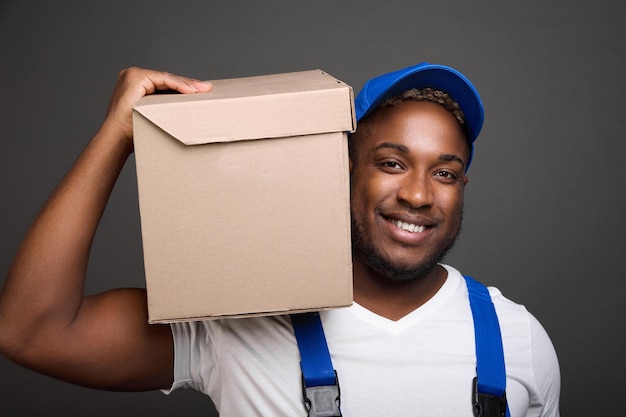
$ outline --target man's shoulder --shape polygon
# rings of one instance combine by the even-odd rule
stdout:
[[[495,307],[501,327],[509,327],[513,326],[528,329],[533,318],[527,309],[524,304],[514,301],[503,294],[503,293],[498,287],[490,285],[482,281],[480,277],[471,276],[471,278],[486,286],[492,301]],[[462,280],[465,275],[455,268],[449,265],[442,265],[448,272],[448,277],[457,280]],[[462,285],[459,291],[468,292]]]

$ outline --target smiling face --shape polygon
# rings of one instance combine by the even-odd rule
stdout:
[[[463,131],[456,119],[442,106],[430,102],[409,100],[394,106],[380,109],[365,120],[351,139],[351,204],[354,262],[363,266],[369,271],[394,282],[407,282],[431,272],[453,244],[460,229],[465,185],[467,181],[465,170],[470,150]]]

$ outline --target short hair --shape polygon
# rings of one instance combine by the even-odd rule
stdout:
[[[367,123],[362,123],[373,115],[378,109],[395,106],[407,100],[431,102],[442,106],[452,114],[458,122],[464,132],[466,132],[465,127],[465,118],[459,104],[451,97],[447,93],[443,91],[427,87],[420,89],[415,88],[407,90],[398,95],[387,98],[377,109],[361,121],[361,126],[365,129],[360,129],[357,125],[357,131],[350,135],[353,139],[349,141],[349,152],[351,158],[355,164],[357,159],[356,146],[350,145],[353,140],[358,140],[358,135],[369,135]]]
[[[379,107],[382,108],[393,106],[401,103],[406,100],[425,101],[433,102],[442,106],[452,114],[463,128],[465,124],[465,117],[458,103],[444,91],[438,90],[431,88],[427,88],[419,89],[416,88],[407,90],[400,94],[386,99]]]

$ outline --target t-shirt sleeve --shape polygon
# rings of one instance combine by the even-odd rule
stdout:
[[[167,395],[177,389],[184,388],[191,388],[206,393],[208,388],[208,383],[207,376],[210,376],[213,364],[211,347],[208,342],[209,338],[208,334],[209,330],[205,322],[180,322],[170,324],[173,338],[174,350],[174,380],[170,389],[161,391]]]
[[[560,385],[560,370],[556,352],[547,332],[538,320],[522,305],[513,302],[504,297],[496,288],[490,286],[490,293],[498,314],[503,338],[507,371],[507,394],[511,411],[511,415],[529,417],[559,417]]]
[[[543,417],[558,417],[560,414],[559,407],[561,382],[559,362],[552,342],[544,328],[535,317],[530,314],[530,330],[532,357],[532,364],[536,382],[537,392],[540,397],[543,404],[543,408],[540,415]]]

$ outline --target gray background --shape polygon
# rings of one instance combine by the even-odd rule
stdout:
[[[0,281],[35,213],[101,123],[119,69],[130,65],[144,66],[207,79],[225,78],[321,68],[359,90],[368,77],[425,60],[451,65],[466,73],[482,93],[487,117],[470,174],[463,234],[448,262],[487,283],[499,286],[505,295],[529,307],[550,333],[560,358],[563,379],[562,408],[563,416],[624,415],[621,399],[624,376],[626,281],[619,262],[624,254],[626,227],[624,220],[625,160],[624,123],[626,4],[621,0],[483,1],[454,0],[366,1],[192,1],[0,2],[0,174],[2,189],[0,204]],[[27,371],[0,357],[0,416],[40,416],[61,415],[122,416],[211,415],[210,401],[200,394],[185,390],[167,397],[159,393],[111,393],[79,388]],[[143,286],[143,271],[134,166],[130,160],[114,192],[95,242],[86,291],[90,293],[120,286]]]

